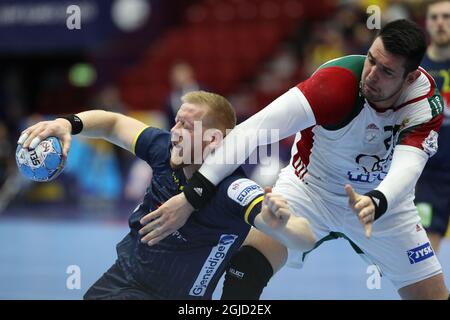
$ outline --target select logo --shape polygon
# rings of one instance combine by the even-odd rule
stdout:
[[[434,256],[434,252],[429,242],[426,243],[420,246],[407,251],[407,253],[410,263],[413,264],[417,263],[426,259],[430,257]]]

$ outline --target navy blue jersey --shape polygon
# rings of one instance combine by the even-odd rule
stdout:
[[[450,59],[442,62],[435,62],[431,60],[427,53],[422,62],[421,66],[435,79],[437,87],[440,91],[445,103],[444,120],[439,132],[438,145],[438,151],[434,156],[430,158],[423,173],[423,177],[433,179],[437,178],[441,180],[444,178],[450,182],[450,175],[448,174],[450,171]]]
[[[117,246],[118,260],[130,281],[139,285],[156,298],[167,299],[211,299],[212,294],[233,252],[239,248],[248,233],[256,215],[260,211],[263,198],[263,189],[254,182],[248,179],[240,168],[220,183],[216,195],[205,208],[192,214],[183,227],[153,246],[141,243],[138,231],[142,227],[139,221],[144,216],[181,191],[186,179],[182,169],[173,170],[170,165],[170,156],[171,144],[169,132],[154,128],[147,128],[137,138],[134,149],[136,156],[146,161],[153,168],[153,176],[142,203],[135,210],[129,219],[130,232]]]

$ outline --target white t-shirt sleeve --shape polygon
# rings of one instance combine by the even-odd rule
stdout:
[[[424,168],[429,157],[427,153],[422,150],[412,146],[404,145],[397,145],[394,152],[392,162],[388,173],[384,179],[376,189],[382,192],[386,198],[388,206],[388,210],[394,207],[398,201],[403,199],[415,186]]]
[[[226,136],[219,148],[213,153],[208,156],[199,171],[204,176],[211,182],[216,185],[235,170],[243,163],[258,146],[263,145],[271,144],[294,134],[315,124],[316,122],[312,109],[307,99],[299,89],[294,87],[279,97],[259,112],[240,124]]]

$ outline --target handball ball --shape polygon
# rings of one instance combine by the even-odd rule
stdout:
[[[64,160],[62,154],[62,145],[59,139],[55,137],[49,137],[40,142],[38,146],[34,149],[29,149],[29,150],[22,148],[22,145],[18,145],[16,152],[16,161],[19,171],[26,177],[34,181],[43,182],[50,181],[56,178],[62,171],[64,167]]]

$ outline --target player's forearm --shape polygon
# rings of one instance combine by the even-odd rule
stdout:
[[[79,135],[82,136],[92,138],[100,138],[105,139],[111,136],[112,132],[117,120],[117,114],[115,113],[102,110],[91,110],[83,112],[76,114],[81,120],[83,124],[83,129]]]
[[[302,251],[307,251],[312,249],[316,241],[316,238],[312,232],[309,222],[305,219],[301,217],[291,216],[286,224],[278,229],[274,229],[267,225],[259,215],[255,217],[255,227],[266,234],[275,239],[289,248]]]
[[[98,138],[106,140],[114,144],[127,150],[132,151],[133,140],[136,136],[147,125],[137,120],[121,114],[100,110],[91,110],[83,112],[77,114],[83,123],[83,129],[80,134],[80,135],[91,138]]]
[[[292,215],[285,226],[285,230],[282,231],[281,236],[284,237],[286,243],[288,247],[294,249],[298,250],[305,251],[311,250],[314,246],[316,242],[316,238],[312,231],[309,223],[306,219],[301,217],[297,217]]]
[[[387,210],[392,208],[409,193],[413,190],[425,166],[429,156],[423,151],[417,148],[403,145],[399,145],[395,149],[390,169],[388,173],[384,179],[376,189],[377,190],[383,193],[387,201]]]
[[[227,135],[222,144],[214,153],[209,155],[200,169],[200,173],[216,186],[223,178],[224,178],[233,172],[240,164],[244,163],[249,156],[258,146],[270,144],[277,142],[299,131],[315,124],[315,118],[309,105],[302,93],[297,88],[293,88],[278,98],[262,110],[251,117],[239,125]]]

